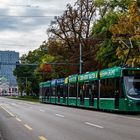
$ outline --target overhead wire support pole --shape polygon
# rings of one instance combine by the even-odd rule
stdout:
[[[80,54],[79,65],[80,63],[79,68],[79,72],[81,75],[82,71],[82,62],[83,64],[82,57],[82,45],[80,40],[79,48]]]

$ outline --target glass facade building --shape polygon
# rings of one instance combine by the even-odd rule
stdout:
[[[16,87],[17,85],[16,78],[13,74],[13,71],[16,67],[16,62],[20,61],[19,60],[19,53],[14,51],[0,51],[0,79],[1,83],[0,84],[2,84],[3,79],[5,79],[7,83],[8,86],[11,87]]]

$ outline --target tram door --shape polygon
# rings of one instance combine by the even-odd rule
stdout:
[[[45,101],[49,102],[49,100],[50,94],[49,96],[50,92],[49,94],[49,88],[47,88],[49,87],[45,88],[45,95],[47,100]]]
[[[66,99],[68,91],[68,89],[67,85],[65,85],[63,91],[64,89],[63,96],[63,103],[65,104],[66,103]]]
[[[49,102],[50,97],[50,93],[48,91],[47,96],[47,102]]]
[[[121,83],[120,82],[120,78],[116,78],[115,81],[115,85],[114,89],[115,87],[114,91],[115,103],[115,109],[119,109],[119,101],[120,91],[120,87]]]
[[[45,102],[46,98],[46,88],[43,88],[42,92],[43,90],[42,95],[42,102]]]
[[[88,88],[89,94],[89,106],[94,106],[94,93],[92,89],[92,85],[89,85],[89,90]]]
[[[99,81],[93,81],[89,83],[89,90],[88,88],[89,94],[89,106],[94,107],[92,106],[96,107],[96,105],[98,109],[98,82]],[[97,102],[95,102],[95,98],[97,101]],[[95,105],[95,103],[96,103],[96,104]]]
[[[61,94],[60,96],[61,92],[60,94],[61,90],[60,92],[60,86],[57,86],[57,97],[56,95],[57,99],[57,103],[60,103],[60,98]]]
[[[84,105],[84,84],[80,89],[80,105]]]
[[[65,94],[64,93],[64,89],[63,85],[59,85],[58,88],[58,103],[64,103]]]

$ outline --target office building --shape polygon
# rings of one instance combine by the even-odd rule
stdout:
[[[19,53],[14,51],[0,51],[0,87],[1,89],[5,87],[5,88],[9,87],[9,88],[13,87],[17,87],[16,77],[13,74],[13,70],[15,69],[16,65],[15,66],[16,62],[20,61],[19,60]]]

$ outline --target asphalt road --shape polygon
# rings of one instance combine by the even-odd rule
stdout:
[[[86,110],[67,107],[53,105],[36,103],[23,101],[4,98],[0,96],[0,139],[7,140],[140,140],[140,115],[132,115],[116,114],[103,112]]]

